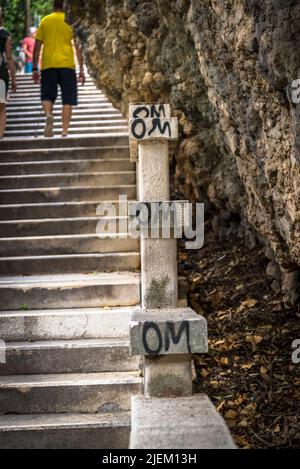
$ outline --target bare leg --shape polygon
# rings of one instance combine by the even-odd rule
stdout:
[[[62,135],[65,136],[67,136],[68,135],[69,127],[71,121],[72,115],[72,106],[70,105],[65,105],[63,106],[62,115],[63,131]]]
[[[53,114],[53,103],[50,101],[42,101],[43,110],[44,110],[46,117]]]
[[[54,136],[53,127],[54,123],[53,114],[53,103],[50,101],[42,101],[43,110],[44,110],[46,117],[46,122],[45,126],[44,135],[47,139]]]
[[[1,103],[0,106],[0,139],[2,139],[3,138],[6,127],[6,105],[3,103]]]

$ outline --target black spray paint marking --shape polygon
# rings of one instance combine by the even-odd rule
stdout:
[[[131,126],[131,131],[133,135],[137,140],[141,140],[142,139],[146,136],[147,130],[147,126],[145,121],[141,118],[137,118],[132,121]],[[152,120],[152,127],[148,132],[148,136],[150,137],[155,130],[158,130],[161,135],[164,136],[167,130],[170,138],[171,138],[172,134],[170,122],[166,122],[162,123],[160,118],[155,118],[153,119]],[[142,128],[138,129],[138,127],[140,124]]]
[[[165,108],[163,104],[159,105],[143,106],[141,106],[135,109],[133,113],[133,118],[143,118],[145,119],[151,117],[151,118],[158,117],[166,117],[166,115]],[[145,115],[140,115],[145,112]]]
[[[152,322],[146,322],[143,327],[143,345],[145,350],[148,355],[159,355],[162,351],[164,346],[164,351],[168,352],[170,348],[171,342],[177,346],[180,342],[185,331],[187,347],[187,352],[191,354],[190,337],[190,326],[188,321],[183,321],[180,325],[176,335],[175,328],[175,324],[171,322],[167,322],[166,325],[164,337],[160,330],[158,325]],[[156,333],[158,340],[158,345],[156,349],[151,349],[148,343],[147,336],[149,329],[153,329]]]
[[[152,120],[152,125],[153,125],[152,129],[148,132],[148,135],[151,136],[153,132],[157,129],[161,135],[164,135],[167,129],[168,129],[169,135],[170,138],[171,136],[171,127],[169,122],[165,122],[162,127],[160,118],[156,118]]]

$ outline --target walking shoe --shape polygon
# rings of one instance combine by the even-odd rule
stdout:
[[[46,121],[45,125],[44,136],[47,138],[53,137],[54,136],[53,127],[54,123],[54,119],[52,115],[50,115],[46,117]]]

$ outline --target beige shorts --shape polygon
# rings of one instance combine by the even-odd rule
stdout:
[[[4,80],[0,79],[0,104],[7,104],[7,95],[6,84]]]

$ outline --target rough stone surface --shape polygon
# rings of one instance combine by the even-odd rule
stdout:
[[[175,399],[169,398],[152,399],[136,396],[132,398],[132,427],[130,443],[130,449],[234,449],[235,446],[224,421],[214,408],[207,396],[203,395],[199,395],[187,398],[179,398]]]
[[[154,355],[175,354],[198,353],[206,353],[208,349],[207,338],[207,324],[205,318],[197,314],[191,308],[177,308],[175,309],[167,308],[160,310],[144,310],[133,312],[131,316],[130,329],[130,346],[132,355]]]
[[[225,240],[233,233],[244,233],[251,244],[260,239],[272,250],[283,274],[297,271],[300,263],[299,185],[299,142],[295,139],[297,118],[295,105],[291,102],[291,82],[299,76],[300,5],[298,0],[201,0],[156,0],[152,1],[144,0],[68,0],[69,17],[84,45],[87,62],[95,80],[116,106],[126,114],[129,102],[171,102],[174,116],[179,118],[181,138],[172,166],[175,185],[187,198],[205,200],[208,209],[216,207],[215,228]],[[297,296],[288,294],[290,302],[297,301]],[[295,289],[295,281],[288,283],[290,288]]]

